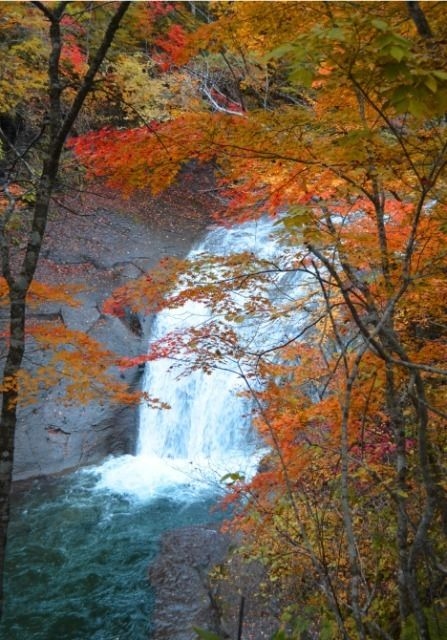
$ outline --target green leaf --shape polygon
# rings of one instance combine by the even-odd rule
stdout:
[[[425,86],[433,93],[436,93],[438,88],[438,84],[435,77],[432,76],[434,75],[429,75],[424,81]]]
[[[29,191],[21,196],[21,200],[26,203],[30,205],[34,204],[36,200],[36,195],[35,191]]]
[[[393,81],[402,76],[406,77],[410,77],[411,75],[406,64],[395,62],[391,62],[383,65],[382,69],[384,77],[389,80]]]
[[[305,67],[299,66],[300,67],[295,67],[289,75],[289,80],[304,87],[309,88],[314,80],[314,73],[309,69]]]
[[[336,623],[332,620],[328,618],[323,618],[321,623],[320,634],[319,636],[320,640],[334,640],[337,634],[337,627]]]
[[[332,40],[336,40],[342,42],[346,41],[346,35],[345,31],[341,28],[337,27],[334,27],[327,32],[327,37]]]
[[[434,70],[433,72],[432,70],[432,75],[437,78],[441,80],[447,80],[447,72],[446,72],[442,70]]]
[[[406,85],[402,85],[394,89],[389,97],[389,104],[395,108],[398,113],[406,113],[409,109],[410,101],[412,97],[411,94],[411,87]]]
[[[308,631],[308,630],[311,625],[311,621],[315,619],[315,612],[313,611],[308,617],[302,616],[297,617],[293,624],[293,629],[295,634],[300,638],[304,632]]]
[[[394,45],[390,48],[389,52],[391,57],[396,60],[396,61],[401,62],[404,57],[405,57],[407,52],[402,48],[398,46]]]
[[[306,206],[298,206],[291,207],[289,214],[284,218],[281,221],[287,229],[293,229],[305,227],[311,220],[311,214],[310,210]]]
[[[438,115],[444,115],[447,110],[447,89],[441,89],[436,93],[436,97],[435,104],[436,108],[432,111]]]
[[[389,29],[389,25],[384,21],[380,19],[373,19],[371,22],[372,26],[381,31],[386,31]]]
[[[423,95],[416,95],[410,98],[408,104],[408,111],[413,115],[417,117],[422,116],[426,114],[426,108]]]
[[[230,472],[221,477],[220,480],[221,483],[229,481],[232,483],[239,481],[244,481],[246,477],[238,472]]]
[[[297,47],[290,43],[286,43],[281,45],[268,53],[264,56],[264,60],[267,61],[271,59],[276,59],[281,58],[292,52],[296,52],[298,51]]]
[[[387,33],[377,37],[376,42],[376,44],[379,50],[387,49],[388,47],[394,45],[394,41],[392,35],[393,34]]]
[[[222,640],[222,638],[218,635],[216,633],[205,630],[198,627],[193,627],[194,632],[197,634],[197,637],[203,640]]]
[[[397,34],[392,32],[389,32],[377,37],[376,42],[379,50],[387,50],[391,47],[398,47],[402,48],[407,51],[411,49],[411,44],[408,40]]]

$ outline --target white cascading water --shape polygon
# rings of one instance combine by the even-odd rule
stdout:
[[[172,369],[172,360],[160,359],[146,365],[145,388],[151,396],[169,404],[170,409],[154,409],[147,406],[141,406],[138,448],[136,456],[125,456],[109,460],[98,469],[99,487],[145,499],[163,495],[184,499],[208,492],[215,493],[218,488],[219,479],[227,473],[253,474],[259,459],[255,437],[251,428],[251,401],[240,393],[246,390],[243,380],[234,372],[226,370],[213,370],[210,374],[199,371],[181,376],[178,369]],[[248,223],[228,229],[219,228],[209,232],[202,243],[189,256],[204,252],[220,255],[249,251],[264,258],[273,257],[278,249],[277,243],[271,236],[273,223],[267,219],[256,223]],[[202,324],[209,318],[209,312],[201,303],[189,302],[179,309],[163,311],[156,318],[153,330],[153,339],[157,339],[175,330]],[[248,330],[255,332],[259,341],[259,326],[249,326]],[[265,340],[272,339],[270,326],[270,337],[265,336]]]

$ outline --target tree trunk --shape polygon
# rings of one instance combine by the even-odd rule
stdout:
[[[17,375],[20,369],[23,357],[25,344],[25,297],[20,293],[11,291],[10,308],[10,344],[3,373],[3,387],[1,415],[0,442],[1,459],[0,464],[0,542],[2,546],[0,550],[0,576],[3,576],[4,568],[6,540],[10,508],[10,491],[12,478],[14,451],[14,443],[18,394]],[[0,607],[2,603],[2,590],[0,584]]]
[[[51,50],[48,62],[49,136],[46,146],[43,167],[38,183],[32,221],[20,270],[14,272],[10,265],[7,241],[3,233],[2,242],[2,263],[3,273],[9,290],[10,338],[1,384],[2,388],[2,405],[0,417],[0,584],[0,618],[3,612],[3,582],[10,508],[10,496],[14,458],[14,444],[17,419],[17,406],[19,399],[18,377],[22,364],[25,347],[26,296],[33,280],[45,232],[51,198],[55,185],[64,144],[83,105],[86,98],[93,86],[94,79],[104,59],[130,3],[121,1],[112,16],[96,53],[92,58],[87,71],[68,111],[63,119],[61,105],[61,84],[59,74],[59,62],[62,43],[60,23],[68,2],[58,2],[54,9],[40,2],[33,2],[34,6],[46,16],[50,23],[49,31]]]
[[[418,1],[414,0],[407,0],[407,5],[409,13],[417,29],[418,33],[421,37],[425,39],[429,39],[433,37],[433,34],[424,12],[420,6]]]

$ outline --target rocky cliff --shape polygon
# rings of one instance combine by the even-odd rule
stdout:
[[[197,171],[184,173],[179,182],[157,199],[146,193],[141,193],[126,202],[97,185],[91,188],[91,192],[64,198],[62,207],[59,198],[51,213],[37,277],[48,282],[81,284],[83,289],[79,297],[82,305],[76,309],[62,306],[47,308],[43,311],[46,321],[65,324],[70,328],[84,331],[117,353],[130,356],[146,352],[151,318],[131,316],[121,319],[105,315],[101,311],[103,302],[115,288],[153,268],[163,256],[184,256],[203,231],[213,204],[211,178],[206,171]],[[86,406],[80,405],[65,406],[61,400],[64,385],[62,380],[35,405],[19,407],[19,421],[16,437],[14,480],[21,480],[62,472],[98,462],[108,455],[132,452],[135,445],[138,408],[95,403]],[[26,366],[32,368],[40,364],[45,356],[34,352],[30,343]],[[132,370],[122,375],[131,386],[139,383],[139,371]]]

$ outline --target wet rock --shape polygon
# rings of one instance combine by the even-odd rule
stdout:
[[[155,593],[156,599],[151,640],[196,640],[197,636],[192,628],[195,626],[216,632],[220,632],[219,614],[208,578],[208,574],[211,568],[224,560],[231,540],[212,528],[200,527],[189,527],[170,532],[164,537],[158,557],[149,570],[150,581]]]
[[[77,297],[81,304],[77,308],[53,305],[38,311],[46,316],[45,320],[63,324],[71,329],[80,330],[101,342],[106,348],[120,355],[133,356],[146,352],[152,318],[130,312],[122,319],[102,314],[102,306],[113,290],[150,270],[166,255],[185,256],[204,228],[208,214],[198,210],[193,215],[188,211],[177,219],[176,232],[167,234],[166,230],[172,222],[166,211],[166,201],[147,196],[127,203],[109,200],[104,193],[99,200],[85,200],[83,206],[89,213],[77,216],[64,210],[56,211],[50,218],[36,278],[61,286],[68,284],[82,285],[82,290]],[[14,481],[58,473],[101,462],[108,455],[134,453],[138,418],[138,408],[112,405],[106,401],[83,406],[79,404],[65,405],[62,400],[64,383],[62,379],[33,406],[19,406],[14,469]],[[25,359],[29,371],[45,363],[45,355],[36,351],[35,346],[29,342]],[[165,199],[179,210],[188,200],[179,186],[167,194]],[[131,387],[139,384],[142,372],[133,370],[119,374]],[[71,203],[70,209],[78,208],[78,203]]]
[[[284,605],[274,583],[269,582],[264,566],[258,561],[248,561],[235,551],[237,547],[237,539],[212,528],[200,527],[187,527],[170,532],[164,537],[158,556],[149,573],[151,584],[155,592],[156,599],[151,640],[198,640],[193,628],[197,627],[215,633],[223,640],[227,639],[236,640],[241,632],[241,640],[269,640],[280,626],[280,612]]]

